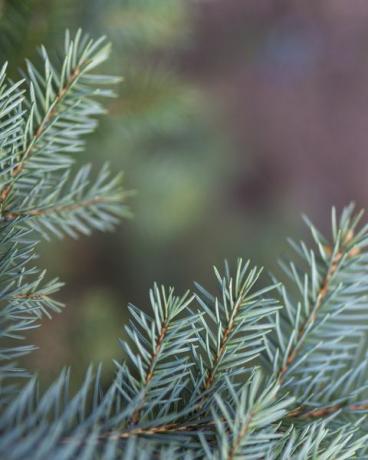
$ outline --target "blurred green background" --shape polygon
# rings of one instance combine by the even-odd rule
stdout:
[[[103,70],[124,77],[116,99],[109,104],[109,114],[88,141],[86,152],[79,156],[80,163],[92,161],[97,169],[107,159],[115,169],[125,171],[126,187],[138,191],[130,201],[135,219],[122,223],[114,234],[95,234],[89,239],[42,242],[40,265],[48,267],[50,276],[59,275],[67,284],[59,296],[68,305],[63,314],[48,321],[32,334],[32,340],[41,348],[29,358],[28,365],[38,369],[44,381],[52,379],[63,365],[72,365],[75,380],[80,379],[90,361],[105,363],[106,379],[114,369],[111,358],[122,358],[117,339],[122,336],[129,301],[144,308],[148,301],[148,290],[155,281],[175,286],[179,292],[192,287],[193,280],[212,286],[212,266],[242,255],[269,270],[277,270],[277,260],[286,250],[286,235],[304,236],[299,214],[306,211],[324,230],[328,226],[330,207],[344,205],[353,199],[363,208],[367,201],[368,89],[368,3],[364,0],[346,1],[228,0],[0,0],[0,49],[2,60],[9,60],[12,77],[16,77],[25,57],[37,59],[35,49],[41,42],[51,50],[61,49],[65,27],[73,31],[81,27],[95,37],[105,33],[113,43],[113,55]]]

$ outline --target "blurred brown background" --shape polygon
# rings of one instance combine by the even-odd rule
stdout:
[[[179,292],[191,287],[194,279],[211,286],[211,266],[238,256],[249,257],[269,270],[276,270],[276,260],[286,249],[285,236],[304,236],[299,214],[306,211],[321,228],[327,229],[331,205],[340,207],[353,200],[362,208],[368,204],[368,2],[364,0],[308,0],[295,2],[290,0],[47,0],[11,1],[2,0],[0,26],[1,57],[10,60],[13,76],[25,57],[35,57],[35,45],[45,43],[51,51],[62,42],[65,27],[75,30],[79,25],[94,35],[106,34],[113,43],[113,55],[105,70],[125,77],[117,98],[109,105],[109,114],[89,141],[80,162],[93,161],[97,169],[106,158],[119,170],[125,170],[127,187],[138,190],[131,203],[135,219],[123,222],[114,234],[96,234],[88,239],[55,241],[41,244],[41,262],[52,275],[60,275],[68,284],[59,296],[69,305],[63,314],[46,323],[31,337],[41,349],[33,354],[31,363],[47,381],[64,365],[72,365],[77,380],[90,360],[106,362],[107,374],[114,369],[110,359],[122,357],[116,339],[123,334],[128,301],[143,307],[147,302],[147,292],[154,281],[176,286]]]

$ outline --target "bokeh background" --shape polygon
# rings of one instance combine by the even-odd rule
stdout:
[[[331,205],[341,207],[353,200],[362,208],[368,204],[368,1],[316,0],[43,0],[0,0],[0,51],[2,60],[9,59],[11,75],[15,78],[26,57],[36,58],[35,47],[43,42],[51,51],[61,47],[65,28],[75,31],[79,26],[96,36],[106,34],[113,43],[113,55],[105,67],[106,72],[124,76],[117,98],[108,105],[109,113],[89,140],[80,162],[92,161],[97,167],[109,159],[115,170],[125,170],[126,187],[138,191],[130,201],[135,219],[122,222],[114,234],[95,234],[90,238],[42,243],[40,265],[48,267],[50,276],[59,275],[67,284],[58,297],[68,305],[64,313],[46,322],[32,334],[32,340],[41,348],[29,358],[27,365],[37,368],[44,382],[50,381],[64,365],[72,365],[75,382],[80,379],[90,361],[104,361],[106,378],[115,370],[111,360],[122,358],[117,339],[122,336],[129,301],[144,308],[148,301],[148,290],[154,281],[176,286],[179,293],[191,287],[194,279],[208,286],[213,283],[211,266],[239,256],[248,257],[268,270],[277,270],[277,258],[287,251],[286,236],[305,236],[299,215],[305,211],[322,229],[327,229]]]

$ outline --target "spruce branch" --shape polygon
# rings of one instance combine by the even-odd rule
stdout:
[[[122,189],[122,175],[112,177],[106,165],[100,171],[95,181],[91,186],[90,169],[88,165],[81,168],[72,180],[70,171],[73,161],[68,154],[81,150],[84,144],[83,135],[92,131],[96,126],[95,116],[105,112],[102,105],[95,100],[96,96],[112,97],[114,93],[109,89],[101,89],[101,85],[116,83],[120,79],[112,76],[95,74],[93,70],[108,58],[111,44],[105,44],[105,38],[94,41],[79,30],[73,39],[66,32],[64,57],[58,66],[52,63],[45,48],[39,49],[44,66],[43,74],[27,60],[27,71],[24,76],[30,91],[26,94],[21,89],[22,81],[10,86],[6,82],[5,65],[0,74],[0,120],[4,118],[4,134],[0,135],[0,143],[3,137],[3,156],[0,160],[0,212],[3,222],[24,216],[29,225],[48,239],[52,234],[61,237],[66,234],[75,238],[80,234],[89,234],[92,229],[111,230],[121,217],[128,217],[130,213],[124,202],[129,194]],[[59,170],[65,170],[61,178]]]
[[[348,427],[341,427],[337,429],[329,429],[325,423],[312,423],[303,428],[295,426],[288,430],[280,441],[274,444],[273,448],[265,458],[268,460],[279,460],[290,459],[307,460],[320,459],[327,460],[361,458],[360,454],[367,441],[367,435],[355,437],[358,431],[358,426],[353,424]]]
[[[290,348],[284,360],[283,366],[279,372],[278,376],[278,380],[282,382],[286,373],[291,365],[292,365],[305,340],[308,333],[313,327],[317,319],[318,312],[322,306],[324,301],[328,294],[330,289],[330,283],[339,268],[339,261],[346,255],[350,253],[351,249],[345,249],[348,245],[349,241],[347,240],[342,242],[341,247],[335,245],[334,251],[330,256],[327,265],[326,271],[314,300],[312,298],[313,305],[308,314],[297,330],[295,342]]]
[[[367,382],[368,366],[367,356],[359,365],[352,365],[349,369],[342,373],[336,371],[332,377],[330,382],[322,387],[316,378],[314,389],[308,389],[308,393],[312,391],[318,396],[318,401],[311,401],[307,404],[301,405],[290,412],[288,417],[297,417],[304,420],[330,417],[337,413],[361,416],[365,414],[368,410],[368,396],[367,392],[368,388]]]
[[[121,217],[130,217],[130,212],[124,202],[129,193],[122,188],[122,174],[112,176],[109,167],[105,164],[95,179],[91,180],[91,166],[87,165],[81,168],[73,179],[69,170],[60,177],[56,175],[42,177],[29,193],[27,189],[22,193],[18,193],[18,200],[11,210],[4,210],[4,220],[9,221],[21,217],[29,217],[28,224],[48,240],[52,234],[60,238],[66,234],[74,238],[80,233],[90,235],[92,228],[102,231],[111,230],[119,221]]]
[[[295,287],[286,284],[279,289],[284,307],[276,316],[275,334],[266,337],[266,364],[280,385],[281,394],[286,391],[297,399],[285,418],[286,423],[295,423],[305,430],[322,420],[330,432],[338,428],[349,429],[355,426],[347,438],[354,447],[354,452],[363,452],[362,447],[368,443],[361,421],[368,408],[368,400],[366,344],[367,318],[366,308],[368,287],[366,283],[367,272],[366,267],[367,226],[358,227],[363,213],[354,214],[352,205],[343,210],[339,221],[334,209],[332,215],[332,244],[308,221],[317,250],[310,249],[303,243],[290,243],[304,263],[282,265]],[[324,453],[340,451],[328,435],[320,447]],[[300,452],[309,452],[304,444]],[[289,440],[294,435],[288,434]]]
[[[50,233],[76,235],[80,233],[87,233],[96,228],[103,230],[112,228],[119,218],[129,213],[122,203],[126,196],[121,186],[121,178],[112,176],[105,165],[94,180],[90,181],[90,166],[82,167],[72,180],[70,169],[72,163],[66,154],[78,151],[83,147],[82,136],[96,127],[95,116],[104,112],[102,106],[94,100],[95,96],[114,96],[110,90],[98,87],[118,81],[115,77],[96,75],[93,70],[109,55],[109,45],[104,45],[104,39],[93,41],[78,31],[73,40],[66,33],[65,56],[59,67],[51,63],[45,48],[41,48],[41,55],[44,65],[43,75],[28,61],[24,79],[12,84],[6,77],[6,64],[0,70],[0,226],[0,359],[1,402],[10,400],[19,389],[13,383],[18,377],[29,377],[29,373],[19,368],[14,360],[34,349],[32,345],[14,345],[13,340],[24,340],[24,332],[38,326],[41,318],[60,311],[63,305],[52,297],[63,284],[57,279],[45,282],[46,272],[32,265],[35,258],[36,235],[41,233],[48,237]],[[54,172],[61,169],[65,170],[62,177]],[[30,88],[28,92],[23,89],[25,80]],[[31,226],[36,232],[31,234],[26,226]]]
[[[306,271],[292,264],[283,266],[288,276],[294,284],[296,294],[290,294],[284,286],[279,289],[285,308],[276,314],[275,336],[269,336],[266,341],[267,359],[270,363],[274,374],[280,383],[301,391],[304,400],[308,401],[309,391],[316,391],[317,383],[321,386],[330,380],[334,373],[338,374],[349,369],[353,360],[353,351],[358,345],[365,333],[364,319],[368,317],[364,310],[368,291],[368,286],[360,281],[366,276],[365,262],[366,258],[365,252],[367,227],[356,231],[361,215],[354,216],[352,206],[344,211],[338,226],[335,214],[333,214],[333,241],[332,245],[310,224],[312,234],[317,246],[318,254],[313,250],[308,250],[304,244],[291,243],[307,267]]]
[[[1,390],[0,401],[7,401],[17,390],[11,382],[15,379],[29,377],[29,372],[19,368],[15,360],[22,356],[31,353],[35,348],[32,344],[18,345],[19,341],[24,342],[26,331],[38,327],[40,321],[44,316],[49,317],[62,309],[63,304],[53,298],[54,294],[59,290],[62,284],[58,279],[45,282],[46,270],[40,270],[32,264],[36,257],[35,250],[35,242],[30,239],[30,231],[21,225],[22,221],[17,218],[15,227],[12,223],[0,224],[0,374]]]
[[[196,340],[192,324],[180,316],[186,310],[193,299],[188,292],[182,297],[175,296],[172,288],[168,291],[155,285],[150,294],[150,299],[153,316],[149,316],[132,305],[128,306],[132,319],[125,330],[133,343],[121,342],[122,346],[129,358],[131,366],[137,373],[137,377],[133,377],[132,370],[127,369],[126,364],[118,364],[119,371],[118,386],[125,401],[132,404],[132,413],[126,424],[136,426],[142,421],[153,420],[155,425],[160,424],[166,426],[179,418],[180,410],[177,414],[173,409],[179,404],[189,375],[190,364],[187,356],[191,346]]]
[[[7,65],[6,63],[1,67],[0,74],[0,183],[1,187],[5,187],[9,185],[9,177],[11,172],[17,163],[17,151],[20,147],[22,141],[23,131],[23,120],[24,112],[22,105],[24,98],[24,91],[22,88],[23,80],[13,84],[8,82],[6,74]]]
[[[197,391],[211,394],[211,390],[215,389],[224,375],[233,376],[239,373],[243,373],[245,365],[255,359],[264,349],[264,337],[273,329],[271,320],[278,307],[277,303],[272,299],[263,296],[275,288],[274,285],[252,291],[262,271],[256,268],[250,268],[250,262],[243,263],[239,258],[233,275],[228,264],[225,264],[225,271],[223,275],[215,268],[216,277],[221,291],[219,297],[215,297],[197,283],[197,301],[203,313],[201,320],[203,324],[203,329],[199,336],[199,350],[193,350],[199,382],[196,386]]]
[[[95,88],[101,85],[115,83],[120,80],[115,77],[96,75],[91,72],[108,57],[110,50],[110,44],[105,44],[104,37],[96,41],[91,40],[79,30],[73,39],[66,32],[65,43],[65,56],[58,69],[52,64],[44,47],[40,51],[44,66],[44,74],[40,73],[31,62],[27,61],[27,72],[25,78],[29,85],[29,101],[26,100],[27,115],[24,122],[22,142],[16,153],[17,161],[8,173],[8,179],[6,184],[2,186],[0,196],[3,209],[11,191],[22,176],[26,167],[36,176],[56,169],[68,167],[71,163],[69,158],[65,154],[79,151],[83,146],[81,135],[91,132],[96,126],[95,116],[105,112],[102,106],[92,99],[97,95],[111,97],[113,94],[111,90]]]
[[[259,368],[252,374],[247,382],[242,387],[240,391],[226,378],[228,394],[226,400],[218,394],[215,397],[215,405],[212,409],[213,418],[216,426],[215,435],[217,439],[215,443],[216,449],[212,451],[210,445],[211,438],[207,439],[202,435],[202,440],[207,457],[225,460],[233,460],[243,458],[264,458],[267,452],[271,452],[275,443],[282,435],[276,432],[277,424],[287,412],[287,409],[294,400],[290,398],[278,399],[279,385],[273,381],[265,383]]]

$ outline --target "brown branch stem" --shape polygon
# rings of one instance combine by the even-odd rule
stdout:
[[[299,407],[288,413],[287,417],[298,417],[303,419],[320,418],[326,417],[335,413],[343,409],[353,412],[368,411],[368,403],[356,404],[344,404],[342,403],[329,406],[307,410],[302,406]]]
[[[53,206],[43,209],[38,209],[14,211],[6,210],[2,213],[5,220],[9,221],[19,217],[31,216],[36,217],[47,215],[54,213],[56,214],[66,212],[70,212],[98,204],[103,203],[110,203],[116,201],[110,197],[104,197],[98,196],[93,198],[75,203],[67,205],[63,205]]]

